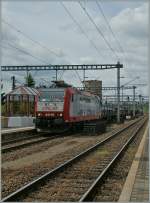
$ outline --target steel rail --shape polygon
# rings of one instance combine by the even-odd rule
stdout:
[[[47,136],[51,136],[52,138],[52,135],[55,134],[55,137],[58,136],[58,135],[54,133],[52,134],[53,133],[47,132],[38,132],[35,134],[30,135],[30,134],[26,136],[21,137],[21,135],[20,135],[20,138],[16,139],[9,139],[11,140],[7,139],[6,140],[6,141],[2,141],[2,146],[15,143],[16,142],[24,141],[29,139],[29,140],[33,138],[33,139],[37,137],[44,136],[42,137]],[[15,134],[20,134],[20,133],[20,132],[15,132]],[[26,133],[28,133],[28,131],[24,132],[23,131],[23,134]],[[14,133],[13,131],[12,136]],[[61,135],[63,134],[58,134]],[[22,134],[22,131],[21,133],[21,134]],[[3,138],[1,139],[3,140]]]
[[[46,180],[64,169],[68,167],[73,163],[78,160],[87,155],[91,152],[96,150],[98,147],[103,145],[115,137],[129,128],[137,123],[143,119],[143,117],[130,124],[124,128],[120,130],[119,130],[108,137],[102,141],[98,142],[98,143],[91,147],[90,147],[74,157],[65,162],[66,163],[61,164],[57,167],[49,171],[35,180],[27,184],[9,195],[2,199],[2,202],[14,201],[20,196],[27,193],[27,192],[31,190],[35,187],[42,182],[46,181]]]
[[[30,139],[28,140],[38,137],[42,136],[40,135],[34,135],[32,136],[24,137],[23,139],[23,137],[18,139],[14,139],[6,141],[2,141],[2,146],[15,143],[18,142],[24,141]]]
[[[18,145],[7,147],[2,148],[1,151],[2,153],[6,153],[11,151],[16,150],[21,148],[30,146],[34,144],[45,142],[49,140],[53,140],[52,139],[60,137],[62,135],[58,135],[49,137],[45,138],[42,138],[38,140],[36,140],[29,142]]]
[[[109,163],[104,169],[101,173],[93,183],[90,187],[84,194],[79,201],[80,202],[88,202],[92,201],[93,198],[97,190],[97,187],[101,185],[99,184],[102,184],[104,179],[109,172],[110,170],[116,162],[121,156],[124,152],[135,137],[137,134],[141,129],[144,125],[146,121],[145,119],[144,122],[139,126],[138,127],[134,133],[133,132],[132,138],[131,136],[123,146],[121,149]]]

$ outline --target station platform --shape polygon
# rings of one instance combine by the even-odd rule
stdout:
[[[149,129],[147,124],[147,126],[142,139],[139,146],[132,164],[125,183],[121,194],[119,199],[118,202],[149,202]]]
[[[36,128],[34,127],[19,127],[15,128],[2,128],[1,130],[1,134],[8,134],[17,132],[21,132],[33,130]]]

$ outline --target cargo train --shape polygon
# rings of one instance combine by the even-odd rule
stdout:
[[[35,109],[36,115],[35,124],[37,131],[54,132],[64,132],[68,130],[78,130],[76,129],[83,130],[89,128],[97,129],[103,131],[105,130],[106,124],[109,121],[116,120],[117,110],[116,105],[112,104],[102,104],[101,99],[97,96],[88,92],[79,90],[79,89],[71,87],[62,88],[58,87],[54,88],[43,88],[39,90],[40,94],[36,101],[35,105]],[[121,121],[125,118],[127,112],[125,112],[121,107]]]

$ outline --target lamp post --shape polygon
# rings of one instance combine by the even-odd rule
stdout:
[[[135,118],[135,92],[136,86],[133,86],[133,118]]]

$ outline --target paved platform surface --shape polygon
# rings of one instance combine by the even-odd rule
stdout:
[[[139,146],[132,164],[128,175],[121,194],[119,200],[119,202],[149,202],[149,129],[147,125],[143,137]]]
[[[148,202],[149,198],[149,140],[147,135],[146,140],[140,161],[137,173],[136,174],[135,180],[131,195],[130,200],[130,201],[135,202]]]
[[[1,134],[6,134],[14,132],[21,132],[29,130],[32,130],[36,128],[34,127],[20,127],[22,128],[19,127],[17,128],[2,128],[1,130]]]

